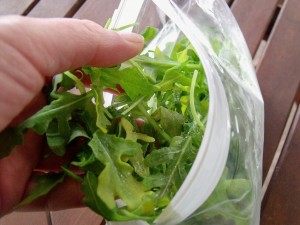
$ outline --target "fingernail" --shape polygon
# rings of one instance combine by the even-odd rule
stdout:
[[[127,41],[134,43],[144,43],[144,37],[141,35],[134,33],[120,33],[121,37],[125,39]]]

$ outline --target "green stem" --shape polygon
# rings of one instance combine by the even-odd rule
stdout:
[[[134,108],[143,100],[145,96],[141,96],[143,97],[138,98],[133,104],[128,107],[130,108],[128,108],[124,111],[122,113],[123,117],[124,116],[128,113]]]
[[[154,59],[144,56],[137,56],[131,60],[140,63],[156,66],[160,67],[169,68],[177,66],[182,66],[184,69],[189,70],[203,70],[203,68],[201,64],[184,64],[176,61],[168,60],[164,60]]]
[[[80,79],[79,79],[73,74],[69,71],[65,71],[67,72],[64,72],[64,74],[74,81],[75,81],[76,84],[75,84],[78,89],[79,90],[81,94],[85,94],[86,93],[85,86]]]
[[[121,27],[113,28],[112,29],[112,30],[117,31],[121,31],[131,27],[134,27],[140,24],[138,23],[131,23],[133,24],[129,24]]]
[[[195,96],[194,98],[195,93],[196,79],[197,81],[198,72],[199,71],[195,70],[193,75],[191,84],[190,93],[190,104],[192,115],[197,124],[203,132],[204,130],[205,129],[203,124],[200,120],[197,114],[195,106]]]
[[[165,186],[161,193],[160,194],[160,198],[163,197],[171,184],[171,180],[172,182],[174,179],[175,172],[176,172],[183,157],[183,156],[185,153],[191,141],[191,137],[188,137],[181,149],[182,149],[180,153],[180,155],[174,167],[173,169],[172,167],[172,171],[171,173],[168,177],[168,181],[167,181]]]
[[[110,18],[109,18],[106,23],[104,27],[104,29],[108,29],[111,23],[112,19]]]
[[[142,69],[141,67],[138,63],[131,59],[127,61],[129,61],[135,68],[137,68],[140,73],[141,74],[152,82],[155,83],[155,80],[149,76],[147,76],[147,74],[143,71],[143,67]]]
[[[162,129],[161,129],[154,119],[148,114],[144,107],[140,104],[137,106],[138,108],[142,113],[148,121],[153,128],[158,132],[170,143],[171,141],[171,137]]]

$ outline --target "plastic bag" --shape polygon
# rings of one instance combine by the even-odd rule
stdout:
[[[260,205],[260,194],[262,174],[263,121],[264,109],[263,101],[250,55],[244,39],[238,26],[229,8],[224,0],[168,0],[138,1],[122,1],[120,6],[113,19],[113,26],[122,26],[136,21],[141,25],[134,29],[137,33],[147,26],[156,26],[160,31],[156,38],[150,43],[145,51],[159,46],[167,55],[171,48],[165,43],[174,42],[182,35],[186,36],[197,51],[205,71],[209,89],[210,98],[208,120],[202,143],[194,163],[189,173],[181,187],[168,206],[156,219],[155,224],[184,224],[249,225],[259,225]],[[131,221],[129,222],[107,222],[107,224],[148,224],[142,221]]]

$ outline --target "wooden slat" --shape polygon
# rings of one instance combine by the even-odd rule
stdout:
[[[83,19],[88,19],[98,23],[99,24],[103,26],[104,26],[108,19],[112,17],[114,11],[118,6],[120,2],[120,0],[87,0],[73,17]]]
[[[295,97],[300,80],[300,56],[300,45],[296,43],[300,40],[300,15],[299,11],[300,7],[300,0],[286,0],[273,33],[272,33],[263,58],[257,70],[258,78],[262,91],[263,96],[265,103],[265,119],[264,170],[264,175],[267,173],[281,136]]]
[[[47,216],[45,212],[14,212],[0,219],[0,225],[48,225],[47,218]]]
[[[29,6],[35,1],[33,0],[21,0],[23,1],[17,0],[0,0],[0,15],[16,14],[20,14],[24,13]]]
[[[285,149],[283,150],[283,154],[276,168],[276,172],[274,175],[264,202],[262,210],[261,225],[295,225],[300,223],[300,175],[300,127],[300,108],[298,108],[298,113],[295,119],[294,125],[291,130],[290,138],[288,138],[287,144]]]
[[[79,2],[82,2],[78,0],[41,0],[28,14],[28,16],[37,17],[62,17],[66,16],[69,11]]]
[[[276,149],[288,116],[296,90],[300,80],[298,65],[300,64],[300,45],[297,44],[300,39],[300,0],[286,0],[274,31],[271,35],[267,45],[267,49],[261,62],[258,67],[258,77],[265,101],[266,117],[265,149],[264,162],[264,175],[268,169]],[[262,225],[299,224],[300,219],[299,204],[299,188],[300,184],[299,177],[299,144],[299,121],[294,133],[290,138],[284,150],[284,154],[280,161],[270,188],[266,195],[265,205],[262,215]],[[239,24],[253,55],[266,32],[274,14],[277,3],[281,4],[283,0],[234,0],[232,10]],[[121,0],[87,0],[73,17],[93,20],[103,26]],[[100,225],[102,218],[86,208],[51,212],[52,225],[71,224],[77,225],[82,224]],[[42,0],[29,12],[29,16],[48,17],[64,17],[78,1],[72,0]],[[0,225],[32,224],[47,225],[46,213],[14,213],[0,219]],[[0,0],[0,14],[23,14],[35,0]]]
[[[102,221],[102,217],[87,208],[78,208],[76,209],[72,209],[59,211],[55,212],[51,212],[51,220],[53,225],[61,225],[65,224],[76,225],[81,225],[85,224],[90,225],[100,225]]]
[[[278,1],[279,0],[235,0],[231,7],[233,13],[244,35],[250,51],[253,56],[257,49],[259,44],[266,32],[274,14]]]
[[[150,26],[159,28],[161,24],[161,19],[160,19],[157,7],[154,3],[149,1],[145,6],[144,4],[145,9],[144,10],[146,11],[141,11],[137,20],[137,21],[139,24],[135,29],[134,27],[133,32],[140,33],[146,28],[144,27]],[[150,15],[152,16],[149,16]]]

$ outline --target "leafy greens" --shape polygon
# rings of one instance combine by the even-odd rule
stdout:
[[[204,131],[208,109],[208,89],[202,65],[194,49],[186,38],[182,38],[175,43],[176,47],[170,55],[166,55],[162,50],[157,48],[152,52],[137,56],[117,66],[110,68],[85,67],[81,70],[90,80],[90,88],[86,89],[84,83],[71,71],[57,75],[53,81],[52,90],[49,94],[50,103],[32,116],[16,127],[6,129],[0,136],[0,140],[12,136],[1,150],[0,156],[4,157],[10,153],[15,145],[20,144],[20,140],[27,129],[32,129],[40,135],[44,135],[53,154],[63,156],[68,153],[70,144],[79,139],[84,141],[75,156],[63,167],[58,175],[47,175],[37,180],[43,181],[18,205],[21,206],[50,191],[67,176],[74,177],[82,186],[85,204],[108,220],[124,221],[138,219],[152,223],[159,214],[169,203],[180,187],[191,167],[198,151]],[[69,169],[73,166],[78,167],[84,172],[82,180]],[[113,100],[107,107],[103,95],[108,92],[114,93]],[[154,36],[153,31],[150,27],[144,34]]]

